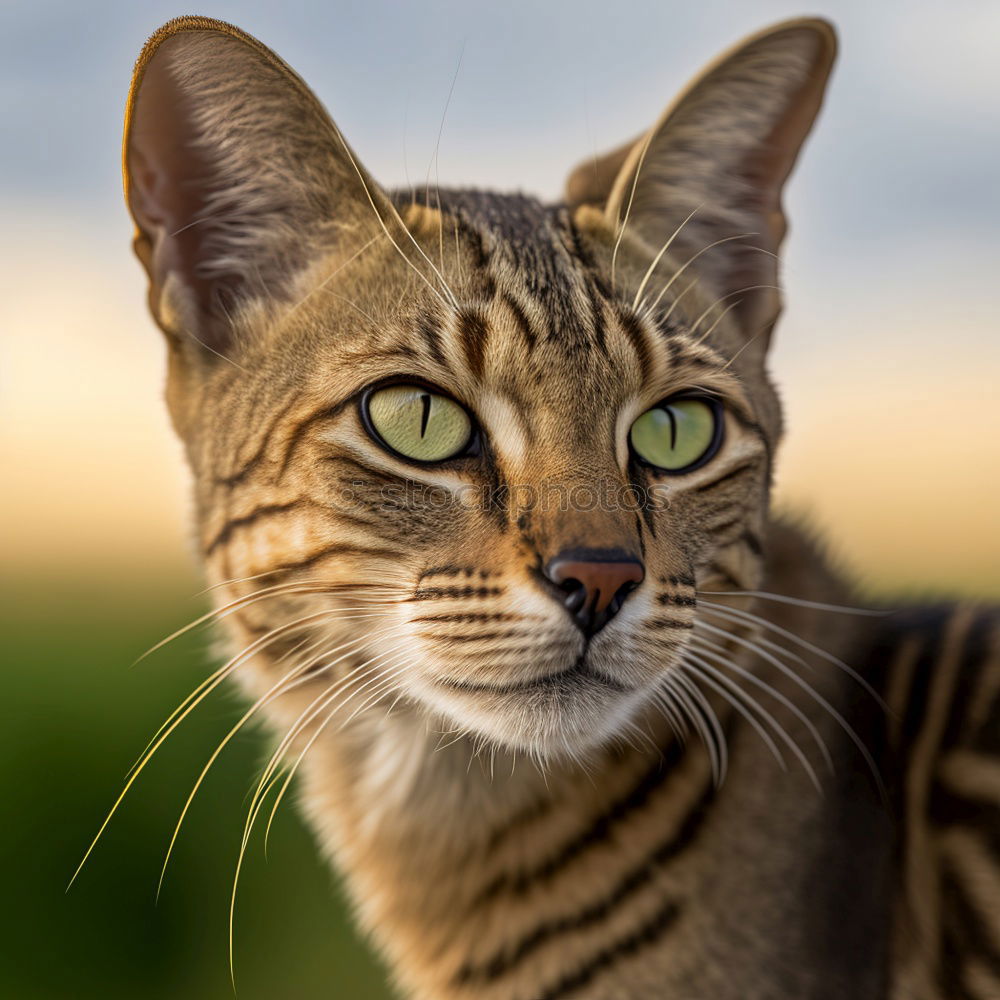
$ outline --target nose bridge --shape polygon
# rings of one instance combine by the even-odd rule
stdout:
[[[521,497],[520,523],[530,525],[530,533],[544,561],[565,550],[616,550],[631,556],[638,555],[640,549],[637,498],[624,473],[607,463],[595,462],[589,465],[582,463],[570,467],[553,465],[531,481]]]
[[[531,525],[528,533],[544,563],[566,549],[617,549],[631,556],[639,554],[638,502],[624,469],[619,467],[615,437],[615,399],[619,394],[613,385],[601,385],[577,371],[572,379],[549,378],[543,383],[542,398],[530,417],[531,444],[511,480],[514,491],[512,508],[521,525]]]

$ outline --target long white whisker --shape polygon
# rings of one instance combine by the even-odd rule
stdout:
[[[882,697],[868,681],[848,664],[834,655],[776,624],[742,609],[732,608],[712,602],[702,601],[700,607],[710,609],[710,613],[717,617],[737,623],[748,622],[758,625],[786,638],[824,660],[836,666],[859,684],[873,698],[883,711],[889,712],[889,708]],[[786,650],[787,655],[795,656]]]
[[[444,250],[443,217],[441,211],[440,184],[439,175],[439,152],[446,119],[462,64],[465,48],[465,41],[463,41],[455,71],[452,78],[438,130],[432,162],[435,177],[436,197],[436,204],[439,217],[439,240],[440,262],[441,271],[444,271]],[[429,192],[431,164],[428,168],[425,195],[425,201],[429,206],[430,202]]]
[[[287,673],[247,710],[214,750],[198,776],[185,802],[171,836],[161,869],[156,894],[157,901],[160,895],[171,856],[185,818],[196,795],[212,766],[232,739],[255,714],[278,696],[286,693],[297,685],[310,678],[300,676],[309,666],[305,662]]]
[[[777,721],[776,717],[730,678],[707,662],[704,658],[708,653],[700,648],[697,653],[691,651],[684,653],[704,671],[708,672],[726,687],[739,693],[745,704],[750,705],[771,725],[774,731],[798,760],[815,788],[822,793],[820,781],[807,756],[783,726]],[[732,664],[723,661],[728,668],[732,669]],[[819,742],[825,755],[825,744]],[[742,671],[742,676],[754,676]],[[832,760],[829,767],[832,771]]]
[[[646,136],[633,177],[626,209],[614,246],[611,261],[611,286],[614,292],[616,285],[616,263],[619,250],[629,219],[640,173],[645,160],[646,155],[654,137],[654,130],[650,129]]]
[[[786,708],[804,725],[812,737],[832,774],[835,770],[832,757],[817,728],[803,711],[781,692],[757,676],[721,654],[726,652],[725,647],[704,637],[695,637],[692,641],[702,656],[708,657],[765,691]]]
[[[759,234],[753,233],[743,233],[713,241],[698,251],[676,270],[673,275],[661,289],[647,311],[648,314],[655,310],[662,298],[677,279],[683,273],[697,260],[712,249],[723,244],[737,240],[748,238]]]
[[[728,746],[725,734],[717,715],[701,691],[685,673],[678,671],[671,675],[676,680],[677,684],[684,687],[698,707],[698,712],[708,725],[713,735],[713,740],[706,743],[709,749],[716,786],[721,786],[728,771]],[[714,754],[711,748],[712,744],[715,748]]]
[[[632,308],[636,309],[647,284],[663,256],[686,225],[704,205],[699,205],[687,216],[673,232],[651,262],[640,283],[633,299]]]
[[[152,745],[160,735],[174,720],[181,713],[211,685],[216,678],[219,672],[226,668],[221,667],[198,685],[182,702],[161,725],[127,773],[126,777],[132,773]],[[330,609],[330,614],[333,618],[342,611],[363,610],[367,611],[369,606],[363,606],[358,608],[346,608]],[[371,617],[382,617],[382,612],[372,612]],[[359,615],[355,616],[343,616],[347,618],[354,618],[369,617],[366,615]],[[183,631],[190,629],[193,625],[186,627]],[[315,591],[320,594],[324,591]]]
[[[235,906],[238,883],[246,848],[254,822],[264,801],[262,796],[256,803],[254,810],[248,818],[240,851],[236,869],[230,903],[229,924],[229,957],[231,978],[235,980],[233,957],[233,937]],[[280,791],[274,808],[280,801],[292,777],[305,755],[321,734],[340,706],[329,712],[326,718],[311,737],[297,759]],[[398,671],[393,671],[389,678],[393,679]],[[405,669],[406,664],[399,669]]]
[[[673,300],[661,319],[664,324],[669,320],[673,313],[679,306],[684,297],[697,285],[700,279],[696,275],[689,283],[685,285],[683,289]],[[644,310],[644,315],[651,315],[656,306],[653,306],[648,309]]]
[[[831,604],[760,591],[716,591],[700,590],[696,593],[712,596],[739,597],[747,597],[777,602],[802,607],[836,613],[851,614],[866,616],[885,616],[893,613],[888,610],[860,608]]]
[[[766,289],[781,291],[780,286],[772,284],[756,284],[737,289],[720,296],[703,311],[691,326],[692,333],[696,332],[701,324],[715,308],[727,299],[735,295]],[[704,334],[696,341],[696,345],[705,341],[719,323],[732,309],[737,307],[743,301],[742,299],[727,307]]]
[[[286,583],[274,585],[234,599],[222,607],[210,610],[156,643],[137,658],[131,666],[135,666],[174,640],[203,624],[228,617],[234,612],[268,597],[290,595],[327,593],[331,596],[339,596],[359,589],[363,595],[356,599],[365,600],[364,593],[370,592],[365,586],[337,589],[335,584],[309,581],[291,581]],[[394,594],[398,595],[398,591],[387,588],[376,593]],[[368,602],[374,605],[397,603],[391,600]],[[210,589],[229,584],[246,581],[227,581]]]
[[[443,277],[431,260],[426,255],[406,226],[392,202],[387,198],[388,208],[422,258],[427,262],[449,296],[450,302],[434,287],[426,276],[403,251],[390,232],[376,205],[375,201],[362,172],[349,147],[338,129],[334,130],[356,174],[371,208],[387,238],[410,268],[414,271],[446,308],[450,305],[457,310],[459,308],[457,300],[447,285]]]
[[[127,779],[121,792],[111,808],[72,876],[67,887],[67,891],[72,885],[128,792],[157,750],[189,713],[227,676],[245,661],[282,635],[309,622],[323,616],[326,612],[319,613],[302,618],[273,630],[254,642],[213,674],[208,685],[202,692],[162,733],[148,750],[139,764]]]
[[[161,870],[157,891],[157,899],[159,898],[167,868],[175,845],[185,818],[196,795],[212,766],[229,743],[250,719],[263,707],[300,684],[312,680],[312,676],[302,676],[310,667],[310,660],[306,659],[285,675],[248,709],[220,743],[207,761],[195,782],[182,809],[171,838]],[[348,618],[369,617],[382,617],[379,615],[366,615],[362,616],[348,616]],[[344,620],[338,616],[330,615],[339,621]],[[339,649],[352,643],[344,643]]]
[[[281,322],[284,323],[311,297],[324,289],[331,280],[363,254],[376,242],[383,237],[384,233],[378,233],[325,277],[323,281],[296,302],[284,315]]]
[[[853,728],[839,711],[822,695],[803,680],[783,662],[744,638],[701,621],[700,626],[724,639],[737,643],[748,649],[767,661],[801,688],[835,720],[862,755],[871,772],[883,801],[888,801],[887,794],[876,763],[869,750]]]
[[[676,704],[667,695],[667,689],[673,694],[673,689],[661,684],[653,691],[653,696],[667,720],[672,732],[682,745],[686,742],[689,729],[689,722],[683,712],[683,707]]]
[[[263,787],[267,782],[270,776],[279,765],[287,747],[292,743],[297,735],[329,702],[357,680],[366,663],[362,665],[327,687],[306,707],[286,733],[273,752],[260,778],[250,806],[251,812]],[[336,654],[341,653],[337,658],[324,665],[323,671],[330,670],[372,641],[395,633],[402,634],[398,625],[391,625],[385,628],[361,637],[355,637],[325,653],[320,659]]]
[[[783,771],[787,771],[787,765],[777,745],[767,731],[744,704],[745,693],[730,680],[709,665],[702,663],[696,655],[686,652],[683,666],[723,697],[752,727],[774,756]],[[773,717],[754,702],[750,702],[756,710],[780,729]]]

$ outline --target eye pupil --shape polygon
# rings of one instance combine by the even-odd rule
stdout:
[[[423,409],[422,412],[420,434],[421,438],[426,437],[426,431],[431,409],[431,399],[430,395],[425,393],[421,397],[421,401]]]
[[[666,411],[670,424],[670,446],[671,450],[675,450],[677,441],[677,420],[672,408],[668,407],[667,406]]]

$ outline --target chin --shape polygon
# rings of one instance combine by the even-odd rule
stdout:
[[[582,657],[568,668],[535,680],[504,684],[434,683],[418,692],[418,700],[438,718],[443,718],[442,731],[463,731],[471,740],[513,754],[523,754],[542,762],[584,758],[628,734],[638,710],[649,700],[649,689],[625,684],[587,664]]]

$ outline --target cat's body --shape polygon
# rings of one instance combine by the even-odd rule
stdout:
[[[303,807],[326,850],[346,874],[360,916],[408,993],[421,998],[670,998],[674,1000],[912,1000],[1000,996],[1000,899],[995,899],[996,736],[1000,671],[993,618],[963,609],[883,616],[842,609],[852,598],[801,531],[772,521],[767,500],[781,414],[763,362],[778,307],[775,256],[784,230],[779,191],[815,114],[833,55],[832,32],[820,22],[795,22],[750,40],[696,83],[648,136],[574,176],[566,206],[470,191],[388,196],[366,175],[305,86],[257,42],[220,23],[189,18],[161,29],[140,58],[127,121],[126,182],[155,315],[170,343],[168,400],[195,474],[200,546],[237,655],[211,682],[237,676],[282,737],[274,760],[300,773]]]

